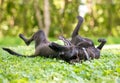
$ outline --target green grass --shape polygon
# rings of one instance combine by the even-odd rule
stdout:
[[[53,59],[41,57],[31,58],[18,57],[14,56],[11,55],[1,49],[0,50],[0,83],[40,83],[104,83],[120,83],[120,47],[112,49],[103,49],[101,53],[101,58],[90,61],[91,62],[87,61],[82,63],[71,64],[67,63],[62,60]],[[18,52],[24,54],[29,54],[27,55],[34,53],[34,47],[33,45],[28,47],[26,46],[17,46],[11,47],[9,48],[13,49]]]
[[[67,63],[62,60],[53,59],[41,57],[31,58],[18,57],[14,56],[11,55],[1,49],[3,47],[8,47],[16,51],[17,52],[24,54],[29,55],[34,53],[34,48],[33,44],[30,46],[24,46],[24,42],[20,39],[15,37],[16,38],[8,37],[3,38],[0,41],[0,83],[120,83],[120,45],[119,47],[115,46],[107,45],[106,48],[101,51],[101,55],[100,59],[96,59],[89,62],[90,61],[86,61],[82,63],[71,64]],[[107,38],[108,42],[107,44],[119,43],[120,41],[120,39],[116,38],[109,37]],[[97,38],[91,38],[94,40],[95,44],[99,44],[95,41],[97,41]],[[56,41],[57,43],[61,43],[61,41]]]

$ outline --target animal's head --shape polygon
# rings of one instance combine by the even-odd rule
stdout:
[[[73,59],[76,59],[78,55],[78,49],[76,47],[72,46],[63,46],[55,43],[51,43],[49,46],[51,49],[59,53],[59,56],[64,60],[68,62]]]

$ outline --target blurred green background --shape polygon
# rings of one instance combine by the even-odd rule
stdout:
[[[68,38],[70,38],[71,34],[77,23],[77,18],[75,17],[79,15],[83,16],[84,20],[84,21],[79,32],[82,36],[88,37],[92,39],[97,43],[97,39],[100,37],[106,38],[108,40],[108,44],[119,44],[120,42],[120,0],[0,0],[0,44],[3,45],[12,44],[10,45],[19,44],[23,44],[23,42],[18,38],[18,34],[22,33],[29,37],[30,36],[39,29],[43,29],[48,37],[52,40],[57,39],[57,38],[59,35],[63,35]]]

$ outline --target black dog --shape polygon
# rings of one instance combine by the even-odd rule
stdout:
[[[79,57],[79,59],[77,58],[71,61],[73,61],[78,62],[82,60],[88,60],[96,58],[97,60],[100,56],[100,51],[103,47],[105,45],[106,41],[105,39],[98,39],[98,42],[102,42],[101,43],[96,49],[93,42],[91,39],[81,37],[78,33],[78,32],[83,21],[83,18],[80,16],[76,17],[78,18],[78,23],[72,34],[72,39],[70,40],[63,38],[65,37],[60,36],[59,38],[64,41],[65,45],[68,46],[72,46],[73,45],[79,48],[79,52],[77,57]]]
[[[59,45],[55,43],[51,42],[49,42],[45,36],[44,32],[41,30],[37,31],[30,39],[25,38],[23,34],[21,34],[19,35],[21,39],[23,39],[26,44],[27,45],[28,45],[33,41],[35,41],[35,52],[34,54],[30,56],[26,56],[15,52],[7,48],[4,48],[2,49],[8,52],[13,55],[28,57],[42,56],[46,57],[55,58],[59,58],[71,63],[76,62],[78,62],[82,60],[89,60],[91,57],[91,59],[95,58],[99,58],[100,54],[100,51],[106,42],[107,41],[103,39],[99,39],[99,43],[100,41],[101,43],[96,49],[95,47],[92,41],[93,40],[87,39],[89,38],[84,38],[78,35],[78,32],[81,25],[83,21],[83,18],[79,16],[78,17],[78,23],[72,34],[72,39],[70,40],[63,38],[65,37],[60,36],[60,38],[65,44],[65,46]]]
[[[44,32],[41,30],[37,31],[30,39],[25,38],[23,34],[20,34],[19,37],[27,44],[25,45],[29,45],[32,41],[35,41],[35,53],[32,55],[28,56],[17,53],[12,50],[8,48],[4,48],[2,49],[13,55],[19,56],[30,57],[42,56],[52,58],[57,58],[62,59],[68,62],[71,62],[72,58],[73,60],[75,56],[76,57],[77,54],[78,56],[78,50],[79,50],[77,47],[73,46],[66,46],[58,45],[57,43],[49,42],[45,36]]]

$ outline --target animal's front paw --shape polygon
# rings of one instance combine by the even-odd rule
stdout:
[[[106,43],[106,39],[104,39],[100,38],[99,40],[98,38],[98,42],[102,42]]]

